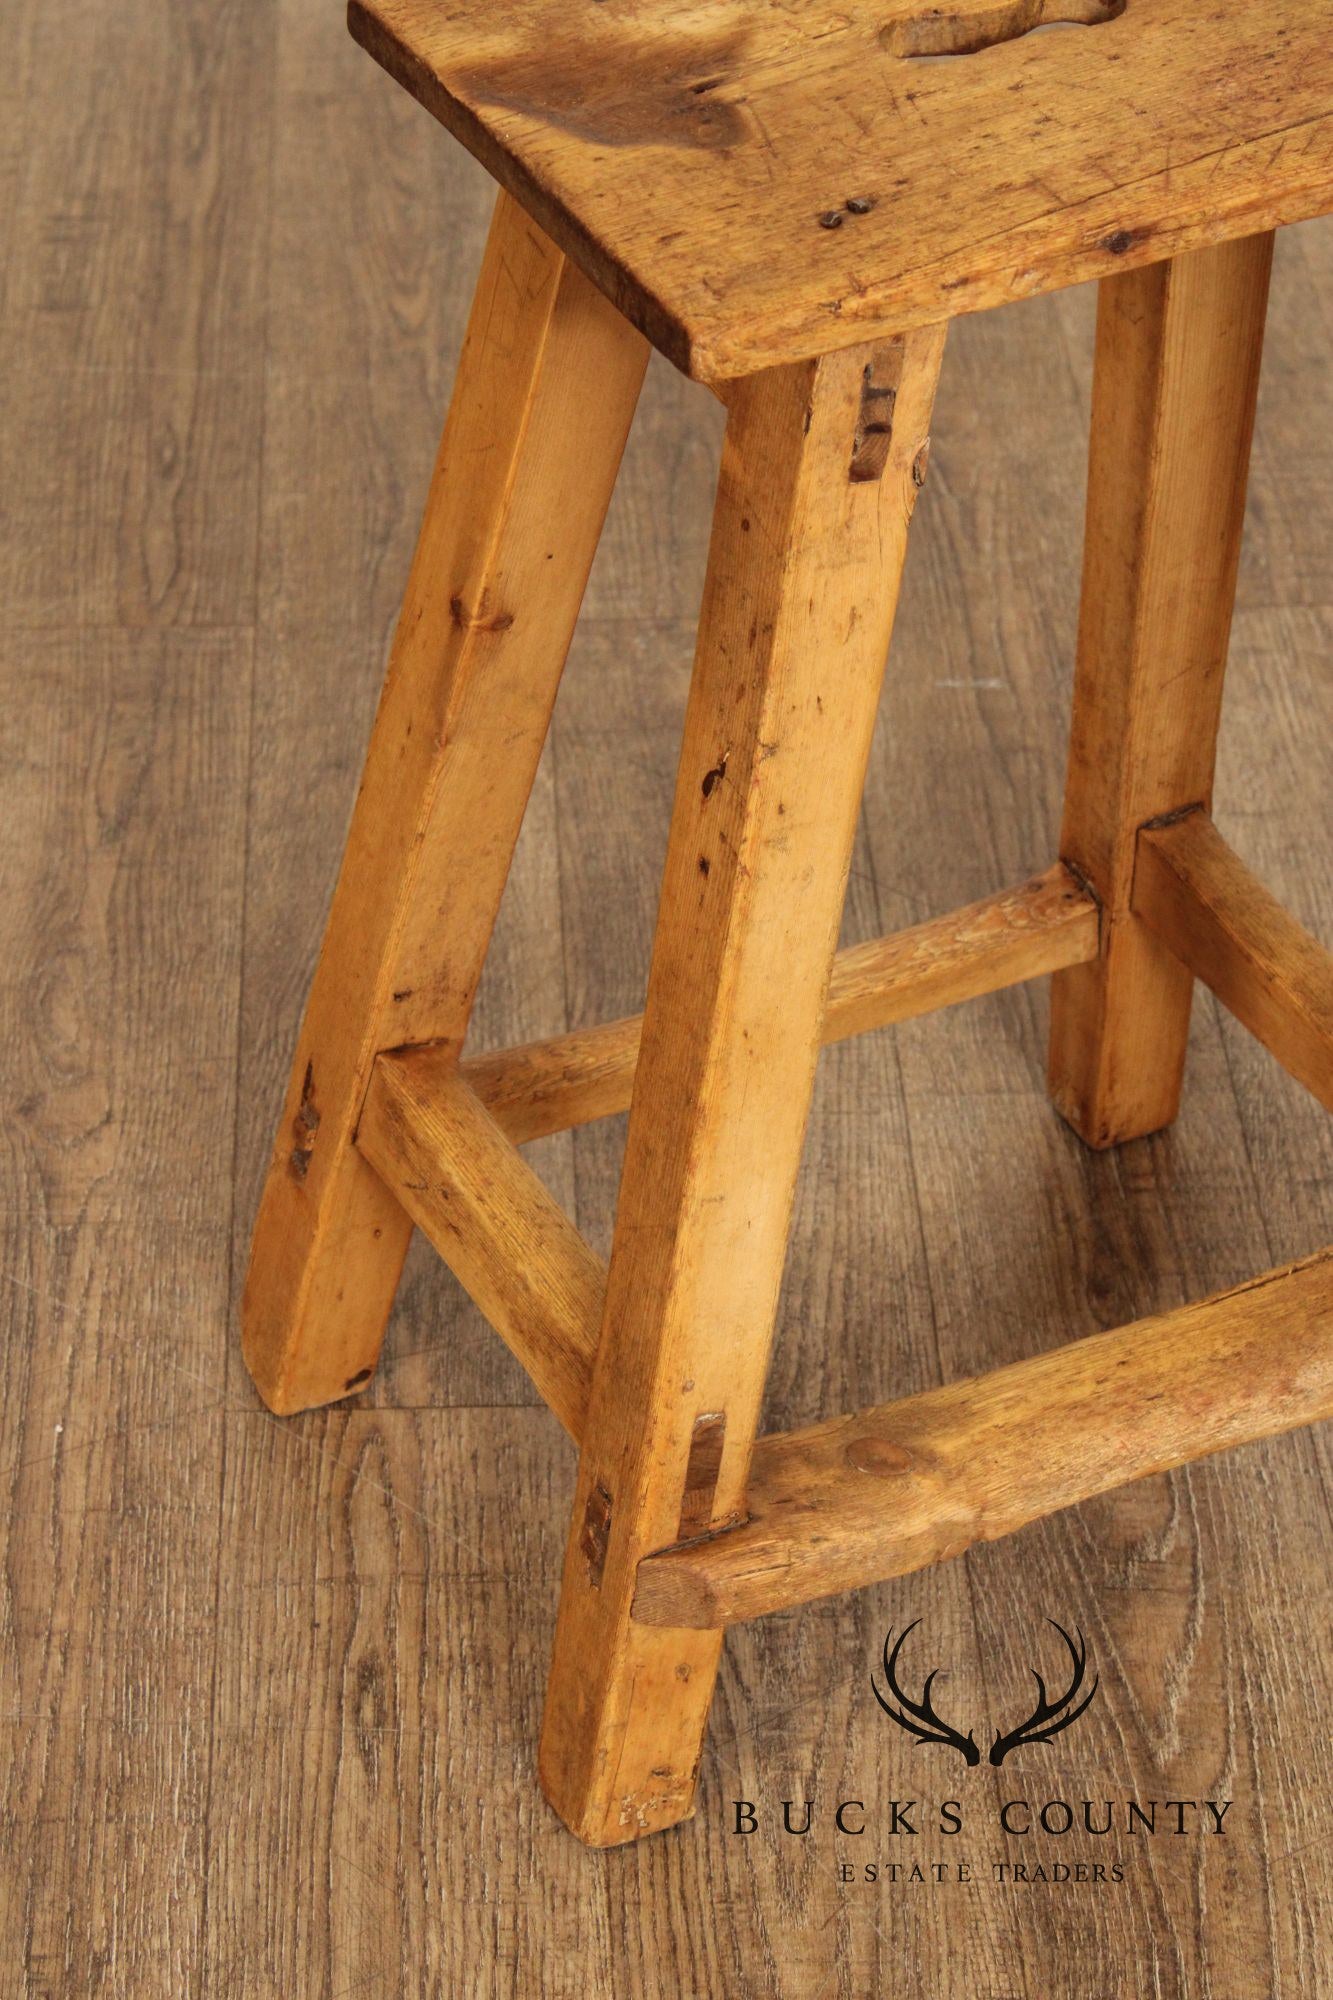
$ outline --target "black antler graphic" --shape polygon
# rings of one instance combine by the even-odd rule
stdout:
[[[991,1765],[999,1766],[1010,1751],[1022,1744],[1048,1741],[1078,1718],[1086,1710],[1097,1690],[1098,1680],[1095,1676],[1091,1687],[1077,1706],[1069,1707],[1081,1688],[1086,1668],[1086,1644],[1080,1630],[1077,1644],[1057,1621],[1048,1618],[1047,1622],[1059,1633],[1068,1648],[1073,1669],[1073,1677],[1067,1691],[1055,1701],[1049,1700],[1042,1676],[1035,1669],[1031,1670],[1038,1689],[1039,1699],[1036,1707],[1024,1721],[1007,1733],[997,1731],[989,1756]]]
[[[936,1714],[931,1705],[931,1688],[939,1670],[933,1670],[926,1678],[919,1703],[912,1701],[897,1684],[896,1673],[898,1657],[907,1638],[920,1622],[919,1618],[905,1628],[890,1652],[891,1629],[886,1635],[883,1654],[883,1665],[888,1690],[902,1707],[896,1708],[882,1695],[872,1675],[871,1684],[876,1700],[887,1715],[916,1739],[918,1744],[937,1744],[957,1749],[970,1767],[979,1764],[981,1755],[970,1730],[965,1737]]]

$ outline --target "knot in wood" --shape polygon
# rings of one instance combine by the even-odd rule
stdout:
[[[909,1450],[886,1439],[863,1437],[855,1440],[848,1446],[844,1455],[847,1463],[855,1469],[877,1476],[891,1477],[905,1475],[915,1469],[916,1460]]]

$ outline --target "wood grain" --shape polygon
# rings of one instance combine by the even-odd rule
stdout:
[[[676,1531],[698,1421],[721,1417],[725,1427],[707,1520],[716,1525],[737,1515],[761,1404],[791,1206],[870,740],[913,508],[921,480],[945,329],[909,335],[887,355],[857,352],[756,378],[732,395],[660,905],[601,1334],[580,1461],[540,1760],[545,1792],[572,1830],[594,1845],[617,1845],[689,1814],[719,1651],[715,1635],[660,1635],[630,1622],[637,1561]],[[897,377],[891,446],[880,480],[851,477],[866,371]]]
[[[244,783],[252,641],[245,633],[87,632],[5,634],[0,649],[6,695],[0,745],[9,810],[0,858],[8,943],[0,985],[6,1103],[0,1235],[4,1394],[0,1402],[0,1815],[17,1833],[0,1881],[0,1931],[11,1990],[20,1995],[190,1991],[203,1944],[214,1629],[208,1608],[217,1565],[224,1360],[218,1337],[229,1289],[227,1121],[233,1101],[243,882]]]
[[[222,1527],[231,1556],[219,1581],[218,1723],[212,1738],[215,1814],[208,1864],[210,1928],[194,1991],[265,2000],[278,1993],[478,1992],[491,1995],[611,1993],[616,1977],[607,1918],[607,1882],[542,1803],[534,1762],[570,1471],[569,1445],[544,1410],[379,1410],[348,1404],[284,1429],[255,1407],[226,1415],[228,1481]],[[273,1509],[285,1528],[281,1545],[264,1544],[251,1527]],[[528,1859],[540,1851],[547,1863],[534,1877]]]
[[[703,379],[732,377],[1271,228],[1333,206],[1333,13],[1328,0],[1285,0],[1278,36],[1267,10],[1185,0],[1138,0],[1097,25],[1051,29],[944,59],[916,60],[900,48],[903,31],[942,11],[908,0],[852,11],[823,0],[731,0],[702,12],[691,0],[621,0],[613,7],[569,9],[561,0],[510,0],[483,13],[456,0],[351,0],[351,33],[534,212],[555,239],[678,366]],[[987,37],[1004,30],[984,1],[952,10]]]
[[[1291,916],[1226,843],[1207,814],[1200,808],[1165,826],[1145,829],[1140,835],[1133,894],[1134,910],[1186,965],[1322,1104],[1333,1111],[1333,956]]]
[[[747,1520],[708,1539],[652,1555],[640,1565],[633,1615],[643,1623],[708,1629],[951,1559],[979,1540],[994,1540],[1057,1510],[1132,1480],[1333,1415],[1333,1249],[1295,1266],[1282,1267],[1224,1295],[1077,1342],[991,1373],[805,1430],[759,1440],[751,1463]]]
[[[582,1432],[605,1297],[607,1270],[483,1106],[456,1075],[442,1088],[404,1058],[382,1055],[375,1066],[357,1134],[357,1147],[425,1234],[529,1373],[536,1388],[577,1442]]]
[[[237,1149],[235,1264],[240,1267],[493,201],[482,171],[353,46],[325,0],[118,7],[81,16],[22,0],[4,12],[0,178],[15,191],[0,308],[0,427],[8,476],[0,618],[5,1119],[0,1120],[0,1817],[0,1945],[15,2000],[195,2000],[471,1992],[513,2000],[758,1992],[792,2000],[892,1991],[1075,2000],[1103,1991],[1248,2000],[1322,1989],[1333,1900],[1329,1858],[1328,1426],[1144,1481],[937,1568],[730,1632],[693,1821],[674,1835],[607,1855],[581,1849],[539,1799],[533,1765],[573,1467],[565,1439],[428,1243],[400,1293],[372,1402],[273,1422],[244,1378],[225,1294],[229,1151]],[[1326,1241],[1333,1208],[1333,1125],[1209,994],[1198,995],[1183,1111],[1169,1134],[1094,1158],[1051,1117],[1042,1089],[1045,996],[1032,984],[826,1051],[817,1083],[763,1426],[774,1430],[934,1386],[1229,1284]],[[847,944],[982,897],[1056,849],[1077,575],[1092,299],[1078,291],[962,322],[952,332],[848,898]],[[522,1044],[641,1006],[716,468],[720,407],[654,363],[636,421],[474,1019],[478,1047]],[[1221,831],[1307,928],[1333,937],[1329,467],[1333,234],[1321,223],[1280,237],[1216,794]],[[809,1837],[731,1836],[732,1798],[901,1799],[944,1790],[944,1769],[885,1726],[867,1687],[887,1627],[922,1614],[960,1708],[1007,1713],[1029,1697],[1044,1609],[1084,1624],[1103,1686],[1077,1737],[1024,1756],[1024,1787],[1235,1799],[1233,1841],[1142,1843],[1113,1893],[990,1884],[1013,1847],[987,1831],[1007,1792],[969,1773],[976,1880],[899,1892],[837,1880],[844,1843],[818,1811]],[[531,1156],[598,1246],[608,1244],[623,1131],[613,1119],[537,1144]]]
[[[71,37],[66,16],[21,2],[3,23],[6,134],[0,148],[15,169],[7,184],[5,282],[0,291],[0,354],[7,449],[26,469],[11,485],[0,543],[0,599],[8,623],[32,629],[252,626],[259,557],[254,529],[261,472],[270,175],[267,146],[275,24],[271,6],[139,8],[90,18],[83,36]],[[63,448],[42,448],[58,429]]]
[[[507,197],[500,197],[319,962],[311,989],[257,1220],[244,1298],[246,1362],[270,1407],[287,1413],[355,1391],[373,1371],[411,1232],[405,1213],[355,1151],[353,1135],[377,1052],[425,1040],[460,1047],[646,362],[647,347]]]
[[[1106,282],[1099,307],[1082,596],[1061,855],[1096,892],[1104,911],[1100,962],[1065,971],[1053,984],[1049,1074],[1053,1102],[1087,1144],[1102,1148],[1168,1126],[1178,1109],[1192,997],[1189,975],[1135,915],[1130,898],[1138,828],[1149,820],[1210,801],[1270,278],[1272,239],[1258,236]]]
[[[1067,1338],[1173,1308],[1313,1249],[1331,1235],[1329,1120],[1205,994],[1194,1008],[1189,1087],[1169,1134],[1096,1156],[1050,1119],[1042,1085],[1045,995],[1030,985],[885,1036],[888,1096],[866,1102],[859,1043],[829,1061],[826,1137],[810,1163],[811,1248],[792,1280],[765,1429],[784,1429],[1013,1361]],[[1284,1659],[1284,1636],[1304,1620],[1288,1565],[1314,1557],[1328,1428],[1149,1481],[867,1595],[866,1670],[887,1629],[923,1612],[962,1699],[997,1711],[1027,1695],[1042,1611],[1080,1606],[1120,1692],[1080,1745],[1033,1754],[1026,1776],[1057,1789],[1073,1769],[1141,1785],[1219,1786],[1246,1805],[1265,1870],[1233,1909],[1241,1848],[1192,1853],[1186,1873],[1166,1851],[1137,1854],[1129,1897],[1074,1905],[1052,1892],[977,1922],[977,1897],[962,1887],[919,1908],[879,1903],[861,1913],[909,1927],[914,1987],[1042,1994],[1050,1966],[1065,2000],[1100,1989],[1099,1952],[1135,1968],[1129,1984],[1187,1994],[1227,1965],[1233,1990],[1265,1994],[1321,1902],[1322,1888],[1290,1852],[1289,1815],[1314,1839],[1324,1819],[1308,1791],[1293,1716],[1276,1714],[1264,1683],[1294,1692],[1311,1670]],[[891,677],[866,796],[865,929],[885,929],[1010,877],[1057,829],[1080,561],[1081,504],[1095,297],[1084,291],[954,328],[936,412],[930,503],[918,516]],[[1329,873],[1309,829],[1322,824],[1329,761],[1321,729],[1327,620],[1277,614],[1264,541],[1297,567],[1320,559],[1291,510],[1298,503],[1273,463],[1256,482],[1217,782],[1220,824],[1312,929],[1328,924]],[[1294,390],[1313,332],[1297,243],[1280,238],[1261,436],[1272,412],[1293,478],[1309,480],[1323,445],[1296,452]],[[749,1701],[777,1687],[799,1647],[848,1658],[832,1599],[828,1621],[817,1608],[730,1631],[726,1648]],[[816,1221],[818,1193],[835,1162],[881,1192],[862,1216]],[[820,1732],[814,1783],[835,1787],[872,1754],[859,1731],[844,1766],[837,1715]],[[883,1754],[882,1796],[917,1795],[925,1751]],[[799,1755],[778,1724],[749,1764],[760,1784]],[[820,1326],[848,1329],[846,1349],[800,1336],[817,1314]],[[906,1160],[890,1145],[897,1092],[911,1145]],[[862,1372],[849,1398],[840,1368],[849,1349]],[[913,771],[912,748],[930,742],[929,770]],[[985,1810],[1013,1795],[1001,1772]]]
[[[821,1033],[825,1045],[1095,958],[1098,946],[1097,904],[1061,863],[1020,886],[894,935],[847,948],[835,957]],[[629,1109],[639,1052],[643,1017],[635,1016],[526,1046],[463,1059],[460,1070],[469,1087],[516,1143]],[[403,1059],[421,1075],[423,1092],[447,1073],[448,1057],[426,1048]]]

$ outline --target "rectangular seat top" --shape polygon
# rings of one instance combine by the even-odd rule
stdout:
[[[689,374],[715,382],[1333,209],[1333,0],[954,0],[933,8],[908,0],[351,0],[349,20],[355,37],[471,150],[664,353]]]

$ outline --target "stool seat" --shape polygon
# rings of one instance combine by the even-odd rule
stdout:
[[[354,36],[482,161],[643,333],[688,374],[716,382],[1324,212],[1333,197],[1333,0],[966,0],[934,9],[914,0],[839,5],[837,0],[467,0],[351,0]]]

